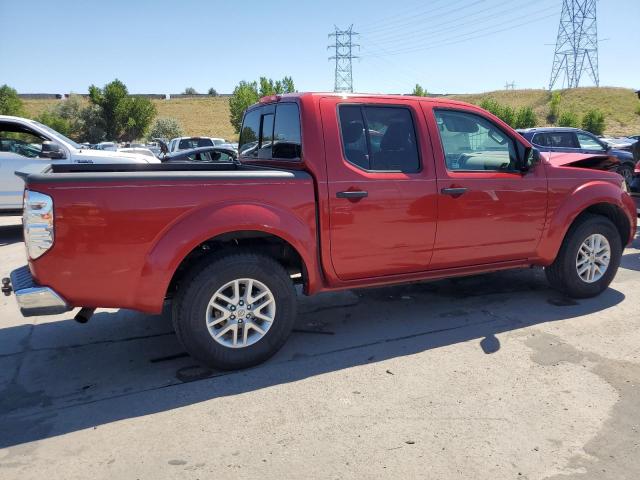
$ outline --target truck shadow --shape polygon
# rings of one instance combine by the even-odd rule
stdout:
[[[611,287],[597,298],[575,301],[562,297],[548,288],[541,271],[528,270],[492,274],[427,283],[325,294],[299,300],[299,320],[291,337],[283,349],[270,360],[255,368],[234,372],[211,371],[200,366],[184,352],[173,333],[168,313],[154,317],[128,311],[99,311],[87,326],[71,321],[71,314],[46,323],[17,325],[0,330],[0,445],[4,448],[61,435],[122,420],[163,412],[219,398],[304,380],[316,376],[369,364],[386,371],[385,360],[411,355],[437,348],[473,341],[487,354],[498,352],[502,342],[510,342],[513,336],[505,334],[530,326],[596,314],[623,302],[624,295]],[[402,370],[389,373],[401,376]]]
[[[4,246],[17,243],[23,241],[22,225],[0,225],[0,246]]]

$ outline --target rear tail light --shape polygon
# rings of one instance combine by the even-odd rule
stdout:
[[[54,238],[53,211],[53,201],[50,196],[37,192],[25,190],[24,197],[23,227],[24,231],[24,238],[28,254],[31,259],[36,259],[42,255],[53,246]]]

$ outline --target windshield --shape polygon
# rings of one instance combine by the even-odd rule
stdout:
[[[83,147],[72,140],[66,137],[60,133],[47,126],[36,121],[32,122],[50,134],[55,138],[61,139],[66,143],[77,149],[82,149]]]

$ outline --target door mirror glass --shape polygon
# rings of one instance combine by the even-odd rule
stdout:
[[[524,160],[522,170],[525,171],[531,170],[536,165],[540,163],[541,159],[539,150],[535,148],[526,148],[525,151]]]
[[[40,156],[44,158],[57,159],[64,159],[65,155],[61,148],[57,143],[50,141],[45,141],[42,143],[42,147]]]

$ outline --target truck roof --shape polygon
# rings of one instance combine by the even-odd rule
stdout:
[[[450,99],[443,97],[426,97],[409,95],[397,94],[363,93],[326,92],[325,92],[297,92],[272,95],[260,98],[259,102],[248,108],[250,108],[256,105],[278,102],[282,99],[313,97],[329,97],[352,98],[370,98],[394,100],[405,99],[417,100],[422,102],[433,103],[445,103],[455,105],[466,106],[473,105],[469,103]]]

